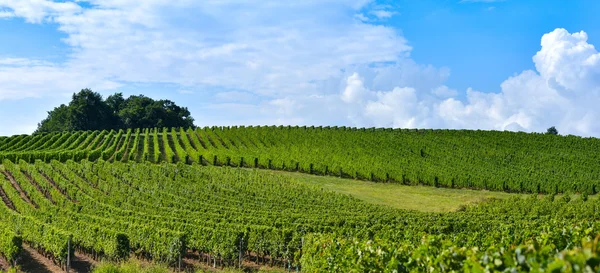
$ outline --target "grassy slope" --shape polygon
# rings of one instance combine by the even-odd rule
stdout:
[[[366,181],[348,179],[344,179],[328,176],[318,176],[301,173],[278,171],[271,171],[265,170],[269,172],[275,172],[281,175],[290,176],[308,184],[322,187],[324,189],[351,195],[357,198],[370,203],[390,206],[395,208],[431,212],[446,212],[456,210],[462,205],[479,202],[483,201],[490,198],[506,198],[517,195],[522,196],[527,195],[501,192],[495,192],[478,190],[458,189],[439,188],[424,186],[409,186],[392,183],[377,183]]]
[[[515,196],[527,197],[531,194],[523,194],[463,189],[438,188],[427,186],[409,186],[393,183],[376,183],[368,181],[349,179],[342,179],[337,177],[309,175],[304,173],[263,170],[268,172],[272,172],[293,177],[300,181],[313,185],[322,187],[324,189],[351,195],[366,202],[381,205],[385,205],[400,209],[404,209],[428,212],[447,212],[454,211],[462,205],[477,203],[492,198],[509,198]],[[573,200],[581,198],[580,194],[571,194],[570,196]],[[600,198],[599,194],[588,197],[591,199]],[[559,194],[556,198],[560,198],[563,196]]]

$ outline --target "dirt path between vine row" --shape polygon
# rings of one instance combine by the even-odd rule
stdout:
[[[2,188],[1,186],[0,189],[0,196],[3,201],[6,205],[6,206],[14,211],[16,211],[16,209],[14,205],[10,199],[8,197]]]
[[[31,200],[15,179],[11,172],[7,170],[2,171],[2,172],[7,179],[9,180],[12,185],[19,193],[22,199],[37,209],[38,208],[39,208],[37,204]]]
[[[0,257],[0,271],[5,272],[3,271],[7,271],[10,267],[9,261],[8,263],[3,257]]]
[[[47,182],[51,185],[66,198],[70,201],[74,203],[80,203],[76,200],[75,200],[69,196],[65,190],[59,186],[57,184],[55,181],[43,172],[41,171],[38,172],[47,180]]]
[[[52,204],[56,204],[51,195],[47,189],[42,189],[40,185],[27,171],[23,170],[21,170],[22,173],[38,191],[44,195]]]
[[[71,272],[86,273],[91,272],[93,267],[97,265],[97,262],[86,255],[78,252],[75,252],[74,256],[75,256],[71,262]]]
[[[24,251],[19,263],[22,272],[27,273],[63,273],[65,271],[40,254],[34,249],[24,244],[23,244]],[[97,262],[83,254],[76,252],[71,263],[70,273],[87,273],[91,272],[93,267],[97,264]],[[4,265],[1,262],[0,265]]]
[[[65,272],[60,267],[51,262],[51,261],[40,254],[35,250],[27,245],[23,244],[23,254],[19,262],[20,267],[22,272],[27,273],[60,273]]]

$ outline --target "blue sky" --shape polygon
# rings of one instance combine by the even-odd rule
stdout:
[[[563,1],[557,0],[541,1],[521,0],[465,2],[456,1],[430,0],[412,1],[408,0],[398,3],[401,16],[395,16],[389,21],[390,25],[401,30],[414,48],[411,54],[413,59],[419,63],[434,65],[438,67],[447,66],[452,70],[452,75],[446,83],[452,87],[464,90],[470,87],[480,90],[499,92],[501,82],[511,75],[527,69],[536,69],[530,58],[540,49],[540,36],[557,28],[564,28],[571,32],[585,31],[589,37],[588,42],[596,45],[600,44],[600,27],[597,23],[597,15],[600,8],[600,1]]]
[[[289,5],[279,1],[224,1],[112,0],[66,1],[0,0],[0,135],[31,133],[50,109],[68,101],[71,94],[83,88],[90,88],[107,96],[115,92],[170,99],[189,108],[199,126],[222,125],[346,125],[362,127],[454,128],[532,131],[539,132],[556,125],[561,133],[588,136],[600,136],[600,111],[595,104],[600,98],[600,55],[594,46],[600,44],[600,24],[594,21],[600,2],[589,0],[574,1],[488,0],[483,1],[449,0],[389,1],[345,0],[304,1]]]

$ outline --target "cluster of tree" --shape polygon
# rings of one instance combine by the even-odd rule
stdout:
[[[194,127],[193,120],[187,107],[181,107],[169,100],[155,100],[141,95],[124,98],[122,93],[117,93],[104,100],[100,94],[88,89],[84,89],[77,93],[73,94],[71,102],[67,105],[63,104],[48,112],[48,117],[39,123],[35,133],[80,130],[101,130],[108,129],[163,127]]]

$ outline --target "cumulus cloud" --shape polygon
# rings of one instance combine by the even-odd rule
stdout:
[[[363,84],[363,80],[357,73],[353,73],[350,77],[348,77],[346,82],[346,87],[342,93],[341,98],[343,102],[349,103],[353,103],[360,102],[364,101],[367,91]]]
[[[457,98],[458,92],[442,84],[432,89],[416,88],[410,84],[399,85],[390,91],[373,91],[358,84],[363,82],[358,74],[348,77],[346,88],[340,97],[343,102],[364,105],[360,114],[371,125],[385,127],[421,127],[487,129],[501,130],[542,131],[555,124],[562,132],[581,135],[600,135],[600,127],[594,120],[600,116],[600,111],[594,104],[600,101],[600,55],[591,44],[587,43],[586,32],[570,33],[563,29],[557,29],[542,37],[541,48],[533,58],[537,72],[528,70],[506,80],[501,85],[501,93],[489,93],[468,89],[465,101]],[[348,99],[358,98],[357,93],[363,98],[369,97],[369,93],[377,97],[373,99]]]
[[[390,127],[411,128],[418,127],[416,123],[423,119],[418,119],[421,111],[427,112],[428,110],[426,106],[421,104],[417,98],[416,90],[414,88],[406,87],[403,88],[397,87],[388,92],[377,92],[377,100],[368,102],[365,107],[364,115],[373,121],[374,125],[378,127]]]
[[[598,88],[600,85],[600,55],[592,44],[587,43],[588,35],[583,31],[571,34],[564,29],[558,29],[543,36],[541,43],[542,48],[533,58],[537,70],[543,78],[554,81],[560,86],[572,90],[580,90]]]
[[[286,103],[293,99],[295,108],[287,112],[286,116],[305,117],[313,115],[318,116],[313,123],[328,125],[345,124],[362,127],[442,128],[506,130],[544,132],[549,126],[557,126],[561,133],[588,136],[600,136],[600,126],[596,121],[600,116],[600,109],[595,105],[600,99],[600,86],[598,82],[598,52],[587,41],[587,35],[583,32],[569,34],[565,29],[558,29],[543,36],[540,50],[533,58],[537,71],[528,70],[507,79],[501,85],[501,93],[489,93],[469,88],[463,93],[444,85],[450,71],[444,68],[438,69],[428,66],[417,65],[410,61],[394,65],[371,68],[358,67],[346,73],[337,94],[328,94],[318,101],[303,97],[287,98]],[[323,109],[337,109],[328,113]],[[311,123],[301,118],[300,123]]]

